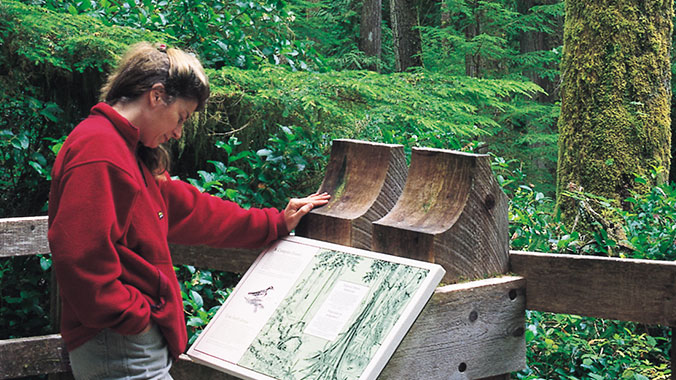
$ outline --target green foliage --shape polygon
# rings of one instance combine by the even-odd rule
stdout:
[[[104,0],[99,2],[74,0],[28,0],[52,10],[69,13],[74,15],[83,14],[102,20],[107,26],[127,26],[135,29],[166,33],[172,37],[169,43],[197,52],[206,67],[218,68],[225,66],[234,66],[242,68],[256,67],[262,63],[283,64],[295,70],[317,69],[323,66],[321,60],[314,50],[313,41],[296,39],[290,27],[295,17],[283,0],[236,1],[212,0],[190,0],[176,1],[154,0],[130,0],[120,1]]]
[[[184,266],[180,267],[174,267],[179,280],[185,313],[187,318],[187,323],[189,344],[192,344],[199,335],[202,330],[215,314],[223,303],[231,293],[235,284],[239,280],[240,276],[232,273],[212,271],[201,269],[197,269],[192,266]]]
[[[141,40],[157,40],[157,36],[124,28],[106,28],[99,22],[88,17],[60,15],[42,8],[32,7],[10,0],[0,2],[0,104],[0,216],[19,216],[34,215],[43,212],[47,197],[49,173],[55,155],[51,147],[61,141],[74,125],[96,101],[104,72],[108,71],[129,42]]]
[[[669,343],[668,330],[655,328],[647,329],[643,326],[632,323],[590,318],[572,315],[556,314],[527,311],[527,320],[526,341],[528,346],[527,355],[527,369],[518,373],[516,378],[525,380],[548,379],[575,380],[579,379],[610,380],[627,379],[625,380],[669,379]]]
[[[489,134],[483,138],[484,149],[500,156],[520,160],[531,181],[544,185],[541,191],[550,196],[554,194],[555,173],[557,156],[557,122],[561,108],[556,102],[556,88],[554,84],[558,77],[561,52],[561,33],[564,8],[562,2],[551,2],[522,9],[525,2],[503,1],[445,0],[440,12],[447,16],[446,21],[433,23],[420,28],[423,42],[423,61],[427,70],[447,75],[458,76],[465,74],[483,78],[505,79],[536,83],[545,89],[533,96],[512,95],[506,108],[495,118],[497,125],[488,130]]]
[[[614,253],[640,258],[673,259],[674,236],[669,234],[676,212],[673,202],[676,198],[674,187],[665,185],[654,187],[652,191],[629,198],[632,207],[631,211],[622,211],[603,198],[579,192],[568,192],[595,215],[600,215],[599,207],[607,207],[624,218],[625,242],[613,240],[617,233],[609,224],[597,221],[595,230],[588,232],[566,230],[554,212],[554,201],[531,184],[526,184],[526,178],[520,165],[496,157],[493,167],[499,182],[510,198],[509,217],[512,249],[546,252],[558,252],[603,255]],[[670,339],[668,328],[569,315],[527,311],[527,369],[516,374],[518,379],[566,379],[669,379],[669,362]],[[626,241],[635,242],[630,247]]]
[[[17,256],[19,257],[4,258],[0,260],[0,340],[5,339],[47,334],[53,332],[50,324],[48,307],[50,303],[49,292],[50,287],[49,272],[51,261],[48,256]]]
[[[423,71],[416,73],[403,73],[383,75],[365,71],[353,71],[318,73],[299,72],[293,73],[268,65],[259,71],[245,71],[234,69],[226,69],[210,73],[214,89],[215,99],[223,104],[220,109],[209,109],[213,118],[228,123],[210,126],[215,133],[224,133],[233,129],[247,128],[253,132],[265,131],[268,126],[281,125],[294,125],[319,131],[333,137],[365,138],[380,141],[397,141],[409,146],[413,144],[452,147],[458,148],[462,143],[486,134],[489,129],[500,127],[494,118],[508,108],[512,97],[517,95],[528,96],[539,90],[533,83],[505,80],[492,80],[463,77],[451,77]],[[223,117],[222,109],[227,109],[229,117]],[[239,134],[246,135],[246,130]]]
[[[624,200],[632,205],[630,210],[621,212],[624,222],[624,228],[627,236],[627,242],[634,250],[628,255],[635,258],[643,258],[676,261],[676,186],[673,182],[653,187],[647,193],[637,193]],[[636,178],[640,182],[645,182],[643,178]]]
[[[11,127],[11,129],[0,129],[0,215],[10,215],[16,213],[17,208],[22,209],[31,209],[33,202],[45,196],[49,185],[44,181],[51,179],[49,171],[51,166],[47,160],[53,158],[54,154],[48,147],[48,142],[42,141],[47,128],[53,125],[61,111],[60,107],[54,103],[44,103],[33,97],[22,98],[16,97],[9,98],[3,93],[0,97],[0,118],[6,121],[15,120],[14,125],[6,125],[0,120],[0,126]]]
[[[564,2],[533,6],[526,10],[518,9],[518,2],[506,1],[445,0],[443,12],[448,13],[448,19],[442,27],[436,25],[420,27],[424,43],[423,60],[427,69],[455,75],[464,74],[467,66],[475,66],[476,76],[494,78],[526,76],[530,71],[542,78],[553,78],[557,76],[560,53],[559,49],[527,51],[521,45],[522,40],[526,34],[541,36],[554,35],[561,31],[560,22],[564,14]]]
[[[257,151],[243,150],[236,152],[241,143],[236,137],[232,137],[226,142],[217,142],[216,146],[227,153],[227,163],[209,160],[215,169],[212,173],[200,169],[198,179],[189,178],[188,181],[200,189],[222,198],[233,201],[246,208],[254,206],[284,208],[290,198],[308,194],[318,188],[317,180],[326,161],[325,152],[327,143],[307,133],[299,127],[281,127],[280,132],[270,138],[268,143],[264,148]]]
[[[377,66],[380,72],[389,73],[394,72],[394,54],[392,48],[392,32],[387,22],[383,21],[381,29],[382,55],[381,59],[366,56],[359,48],[359,44],[361,9],[361,1],[339,0],[319,0],[315,1],[299,0],[289,0],[289,6],[298,16],[292,25],[293,30],[300,38],[315,41],[315,47],[324,59],[327,66],[335,70],[361,70],[368,67]]]

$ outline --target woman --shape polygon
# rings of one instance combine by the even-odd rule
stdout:
[[[168,373],[171,363],[186,349],[187,337],[179,285],[173,269],[168,243],[209,245],[219,247],[261,247],[286,234],[314,207],[328,203],[328,194],[314,194],[302,199],[292,199],[283,212],[273,209],[243,209],[235,204],[200,192],[189,184],[170,178],[168,174],[169,157],[161,144],[181,136],[183,123],[197,110],[202,109],[209,95],[209,84],[201,64],[193,55],[164,46],[141,43],[131,47],[102,89],[102,102],[92,108],[90,116],[76,127],[63,145],[54,165],[49,206],[49,241],[62,301],[61,333],[68,349],[74,375],[78,379],[171,379]]]

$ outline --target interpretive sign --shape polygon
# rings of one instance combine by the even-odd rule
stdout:
[[[243,379],[316,380],[375,379],[378,375],[432,294],[445,272],[439,265],[337,245],[300,237],[290,236],[278,241],[260,255],[187,353],[194,360]]]

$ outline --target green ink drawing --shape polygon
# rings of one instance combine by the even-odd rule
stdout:
[[[312,262],[291,289],[240,359],[238,365],[280,380],[350,380],[359,378],[401,315],[411,298],[428,274],[430,270],[342,252],[323,250],[313,258]],[[336,302],[354,306],[335,311],[329,306]],[[321,323],[323,317],[330,322],[332,317],[344,322],[337,324]]]

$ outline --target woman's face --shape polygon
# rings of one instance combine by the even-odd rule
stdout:
[[[173,138],[178,140],[181,136],[184,123],[197,108],[198,102],[194,100],[179,97],[170,103],[160,100],[157,106],[151,107],[146,118],[145,125],[140,128],[140,141],[145,147],[155,148]]]

